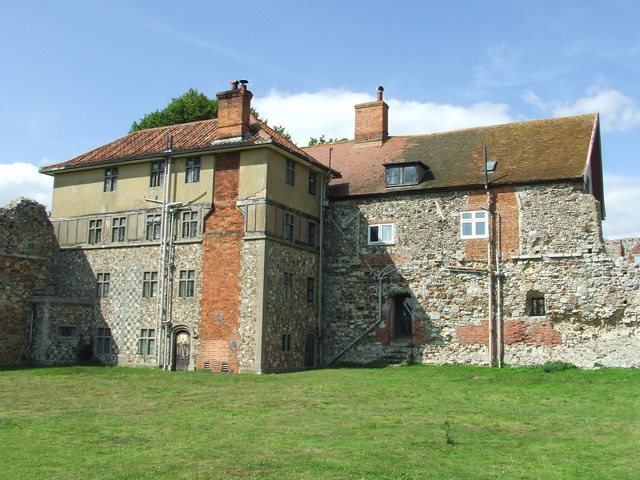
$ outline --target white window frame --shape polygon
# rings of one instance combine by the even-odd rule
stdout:
[[[368,226],[368,245],[387,245],[395,243],[395,224],[391,223],[382,223],[380,224],[372,224]],[[378,240],[372,240],[372,232],[377,230],[377,236]]]
[[[488,221],[489,213],[483,210],[478,210],[476,211],[465,211],[460,213],[460,235],[462,239],[488,238],[489,234],[489,225]],[[464,225],[471,225],[471,234],[464,234]],[[478,225],[484,225],[484,233],[478,233]]]

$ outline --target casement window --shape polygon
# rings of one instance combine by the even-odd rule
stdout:
[[[292,214],[284,212],[284,216],[283,233],[283,238],[286,240],[294,240],[295,222],[295,216]]]
[[[156,297],[158,293],[158,272],[143,272],[143,285],[142,296],[146,298]]]
[[[287,352],[291,351],[291,334],[283,334],[282,337],[282,344],[281,348],[283,352]]]
[[[196,183],[200,181],[200,166],[201,162],[200,157],[190,157],[186,159],[185,183]]]
[[[88,237],[88,244],[96,244],[101,242],[102,238],[102,219],[97,219],[95,220],[89,220]]]
[[[155,333],[155,329],[141,329],[139,341],[138,346],[138,355],[155,355],[156,342]]]
[[[181,270],[179,273],[179,297],[193,297],[195,290],[195,270]]]
[[[153,214],[151,215],[147,215],[146,220],[146,240],[153,240],[160,239],[161,235],[161,214]]]
[[[111,332],[110,328],[98,328],[96,334],[96,349],[97,353],[102,354],[106,354],[111,353],[111,349],[112,341]]]
[[[368,230],[368,244],[370,245],[391,244],[395,243],[394,236],[394,224],[378,224],[376,225],[369,225]]]
[[[112,223],[111,240],[113,242],[121,242],[125,241],[126,217],[114,217],[111,222]]]
[[[308,246],[313,247],[315,247],[316,243],[316,223],[309,221],[308,223],[307,242]]]
[[[460,217],[461,239],[483,238],[488,238],[488,212],[484,211],[468,211],[466,212],[461,212]]]
[[[97,273],[96,277],[97,279],[97,298],[107,298],[109,294],[110,286],[110,273]]]
[[[183,212],[182,217],[182,238],[192,238],[198,236],[198,211],[189,211],[187,212]]]
[[[165,165],[165,161],[158,161],[156,162],[152,162],[150,172],[150,187],[155,187],[162,186],[164,183]]]
[[[294,186],[295,184],[295,163],[292,159],[287,159],[286,163],[285,174],[285,183],[288,185]]]
[[[317,174],[315,172],[309,171],[309,179],[308,192],[311,196],[316,194]]]
[[[283,275],[283,300],[293,300],[293,274],[285,272]]]
[[[112,192],[117,190],[118,171],[118,167],[110,167],[105,169],[103,192]]]
[[[386,187],[397,187],[409,185],[417,185],[429,178],[433,178],[431,173],[430,168],[420,162],[415,162],[411,163],[397,163],[385,164],[386,174]]]
[[[309,277],[307,279],[307,302],[311,303],[315,301],[315,278]]]
[[[58,328],[58,336],[62,338],[72,339],[77,337],[77,327],[63,326],[59,327]]]

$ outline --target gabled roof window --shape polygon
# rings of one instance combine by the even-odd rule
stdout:
[[[396,187],[410,185],[417,185],[422,182],[430,171],[430,168],[418,162],[414,162],[410,163],[399,163],[385,164],[386,174],[386,187]]]

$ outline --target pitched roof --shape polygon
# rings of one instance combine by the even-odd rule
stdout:
[[[598,141],[598,114],[588,114],[579,116],[529,121],[425,135],[391,137],[381,145],[357,144],[353,140],[304,148],[319,161],[341,172],[342,178],[331,182],[329,194],[332,198],[397,192],[398,188],[386,188],[385,163],[420,162],[429,167],[432,174],[417,186],[400,187],[400,190],[459,188],[484,185],[484,170],[483,150],[486,145],[488,159],[497,161],[497,169],[488,175],[491,185],[519,184],[560,180],[578,180],[582,178],[589,163],[592,141]]]
[[[251,116],[250,136],[242,139],[225,141],[216,144],[216,136],[218,128],[217,119],[206,120],[147,129],[134,132],[67,161],[47,166],[41,169],[42,173],[53,174],[61,170],[93,166],[104,164],[114,164],[133,160],[163,156],[166,154],[168,137],[173,136],[172,154],[208,151],[237,147],[270,144],[274,145],[327,171],[328,167],[317,162],[314,158],[278,133],[262,121]],[[333,176],[339,176],[339,173],[334,171]]]

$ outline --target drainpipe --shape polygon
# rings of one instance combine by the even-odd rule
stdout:
[[[498,212],[494,212],[497,218],[497,239],[495,265],[497,284],[496,306],[497,332],[498,355],[497,358],[499,368],[503,368],[504,356],[504,320],[502,314],[502,291],[501,262],[502,258],[501,245],[501,235],[502,221],[501,216]]]
[[[168,368],[167,355],[167,321],[166,316],[167,312],[166,307],[167,303],[166,298],[167,282],[168,278],[167,265],[167,244],[169,232],[168,226],[171,174],[171,155],[173,143],[173,135],[167,139],[167,145],[164,174],[164,195],[162,208],[161,221],[162,232],[161,235],[160,284],[160,288],[158,306],[157,327],[156,331],[162,335],[162,351],[158,353],[158,363],[159,367]]]
[[[485,146],[483,151],[484,169],[484,180],[487,199],[488,222],[487,267],[488,295],[488,337],[489,365],[494,367],[496,358],[494,304],[493,300],[494,292],[493,252],[493,203],[491,193],[489,189],[487,162],[487,147]]]
[[[323,260],[324,254],[324,205],[326,197],[326,189],[328,184],[331,180],[331,173],[329,178],[326,182],[321,175],[321,185],[319,199],[320,214],[319,231],[318,284],[318,304],[317,327],[317,349],[318,355],[317,364],[322,365],[323,356],[322,347],[322,319],[323,315],[324,285],[323,279],[324,273],[324,264]]]

